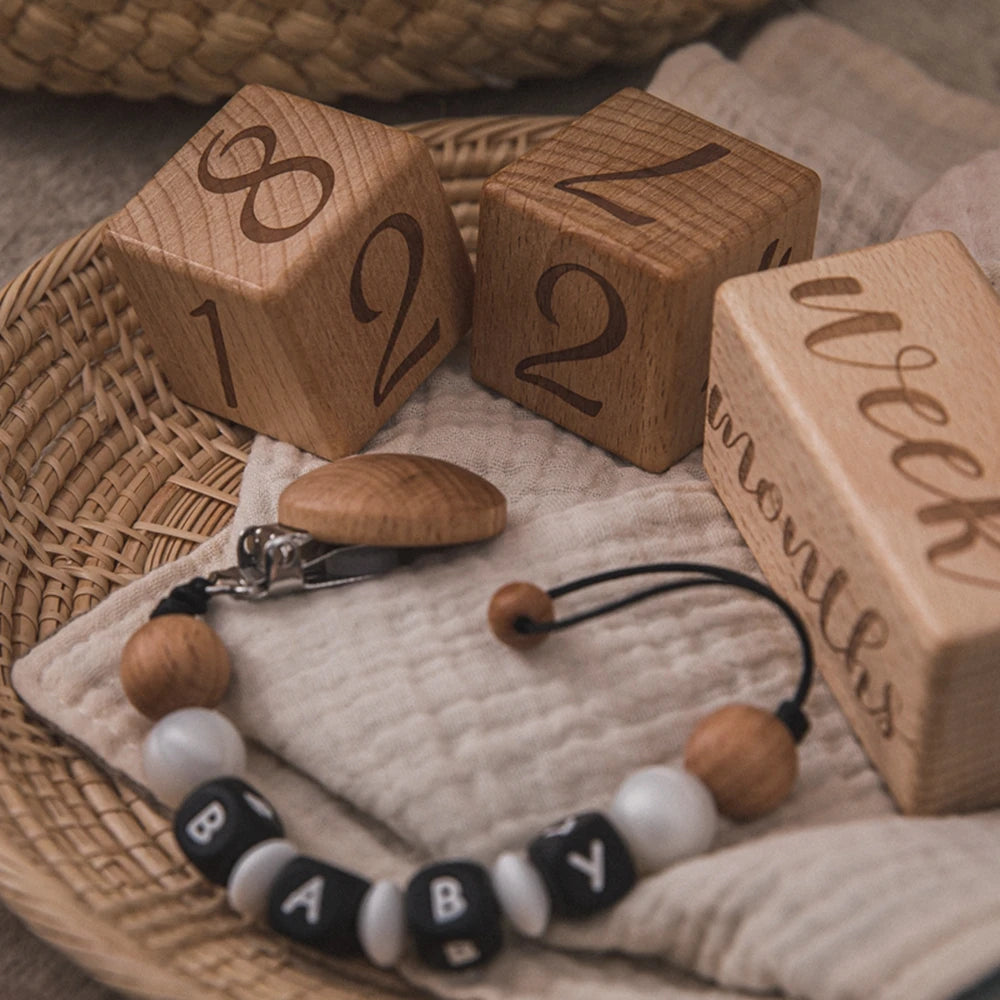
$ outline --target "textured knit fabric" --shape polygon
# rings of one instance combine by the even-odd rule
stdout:
[[[548,586],[599,570],[643,561],[702,560],[756,573],[756,566],[693,453],[662,476],[643,473],[471,382],[460,347],[377,436],[368,450],[417,452],[455,461],[489,478],[509,497],[509,528],[496,540],[430,556],[381,578],[341,589],[251,605],[218,598],[208,617],[231,651],[237,677],[223,707],[255,743],[251,777],[281,810],[290,833],[306,850],[358,871],[405,881],[416,863],[447,856],[466,855],[486,863],[568,812],[607,806],[621,780],[639,765],[679,762],[692,724],[717,706],[739,700],[772,707],[791,691],[798,671],[796,640],[784,620],[758,598],[717,588],[657,599],[555,637],[529,654],[496,643],[485,626],[485,608],[495,588],[517,578]],[[730,997],[768,990],[823,1000],[941,1000],[1000,964],[1000,812],[941,819],[900,818],[824,685],[819,684],[808,705],[814,728],[801,749],[801,776],[792,800],[771,816],[750,825],[724,824],[714,850],[645,880],[610,913],[580,924],[556,923],[539,944],[514,940],[485,971],[448,978],[406,960],[402,973],[441,996],[514,1000]],[[888,241],[904,226],[948,225],[950,200],[975,252],[996,261],[996,245],[972,218],[995,210],[979,171],[1000,144],[1000,111],[935,83],[900,58],[813,14],[771,24],[735,64],[703,44],[668,57],[651,85],[652,92],[817,169],[825,183],[817,255]],[[289,446],[259,437],[246,468],[236,524],[193,554],[127,587],[17,663],[14,683],[31,706],[117,769],[141,781],[137,750],[148,724],[125,703],[116,678],[123,643],[173,584],[230,563],[239,527],[274,520],[281,487],[318,462]],[[560,603],[561,613],[628,588],[617,585]]]

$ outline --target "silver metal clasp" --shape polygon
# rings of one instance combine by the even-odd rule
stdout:
[[[348,545],[320,542],[307,533],[279,524],[250,526],[239,535],[237,566],[212,573],[206,593],[227,594],[242,599],[257,600],[289,593],[339,586],[363,580],[388,571],[410,560],[408,550],[368,545]]]

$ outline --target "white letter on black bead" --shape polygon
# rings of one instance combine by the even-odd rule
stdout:
[[[247,791],[243,793],[244,801],[259,815],[267,819],[274,819],[276,814],[270,805],[261,797],[251,792]]]
[[[466,912],[468,904],[462,890],[462,883],[457,879],[450,876],[443,876],[433,879],[430,883],[429,889],[433,916],[435,923],[440,924],[456,920]]]
[[[560,823],[552,826],[543,831],[543,836],[548,837],[558,837],[565,836],[573,832],[577,825],[577,818],[572,816],[565,819]]]
[[[528,845],[528,858],[541,877],[551,899],[553,913],[572,918],[586,916],[608,908],[623,897],[634,885],[636,878],[635,870],[624,841],[606,817],[596,812],[580,814],[550,828]]]
[[[602,840],[595,839],[590,842],[590,856],[588,857],[576,852],[569,853],[567,857],[567,863],[581,872],[589,876],[591,891],[596,894],[603,893],[605,886],[605,846]]]
[[[305,882],[285,899],[281,906],[281,912],[286,916],[291,914],[300,907],[306,907],[305,919],[307,923],[314,925],[319,922],[322,906],[323,893],[325,888],[325,880],[323,876],[317,875]]]
[[[473,941],[465,939],[446,942],[443,947],[444,954],[449,965],[455,969],[478,961],[483,954]]]
[[[215,799],[193,817],[185,828],[187,834],[195,843],[203,846],[209,844],[213,838],[226,824],[227,814],[221,802]]]

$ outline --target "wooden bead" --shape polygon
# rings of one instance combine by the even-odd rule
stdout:
[[[737,704],[723,707],[705,718],[696,726],[687,743],[684,761],[686,769],[700,778],[713,794],[720,813],[739,821],[755,819],[773,810],[787,797],[794,785],[798,769],[796,745],[787,727],[772,713],[753,706]]]
[[[491,600],[488,611],[489,625],[496,637],[509,646],[518,649],[529,649],[539,645],[547,638],[547,633],[522,633],[515,628],[515,622],[520,618],[524,617],[536,622],[550,622],[554,620],[553,601],[547,592],[533,584],[525,582],[511,582],[497,590]]]
[[[156,720],[180,708],[195,707],[213,708],[222,700],[229,683],[231,668],[227,650],[215,631],[199,618],[183,614],[170,614],[156,617],[147,622],[132,635],[123,649],[120,667],[121,682],[126,697],[136,709],[149,718]]]
[[[303,531],[324,542],[413,547],[437,546],[484,540],[500,533],[506,525],[506,499],[495,486],[469,470],[437,458],[405,454],[370,453],[342,459],[305,474],[286,487],[279,498],[278,515],[282,524]]]

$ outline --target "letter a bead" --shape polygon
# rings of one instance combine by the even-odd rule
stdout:
[[[179,846],[185,855],[207,879],[225,886],[233,869],[246,853],[263,841],[282,837],[282,823],[272,806],[248,784],[237,778],[228,777],[212,780],[198,787],[182,802],[174,816],[174,832]]]
[[[500,909],[493,891],[488,873],[481,865],[466,861],[445,861],[427,866],[415,875],[406,890],[405,905],[408,926],[420,957],[430,966],[441,969],[458,969],[484,964],[498,952],[502,943]]]
[[[554,912],[565,917],[584,917],[608,908],[625,896],[635,884],[636,872],[625,842],[608,820],[601,813],[591,812],[572,817],[544,832],[528,846],[529,859],[539,871],[551,895]]]
[[[356,875],[309,857],[299,856],[288,863],[277,876],[272,886],[268,906],[268,923],[273,929],[295,941],[313,946],[333,955],[353,955],[362,952],[358,934],[358,916],[371,883]]]

